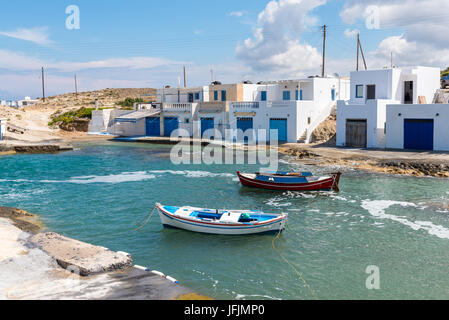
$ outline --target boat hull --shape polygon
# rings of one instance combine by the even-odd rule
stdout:
[[[339,191],[339,181],[342,173],[337,173],[333,174],[330,178],[312,182],[295,184],[293,183],[277,183],[273,182],[261,181],[243,175],[239,172],[237,172],[239,178],[242,185],[248,187],[265,189],[272,190],[295,191],[313,191],[328,190],[332,190]]]
[[[191,219],[187,219],[183,217],[176,216],[160,207],[157,207],[162,224],[166,227],[181,229],[194,232],[209,234],[232,235],[246,235],[266,233],[275,233],[283,231],[287,220],[287,216],[281,216],[277,219],[265,223],[249,224],[241,225],[243,224],[221,224],[209,222],[197,221]]]

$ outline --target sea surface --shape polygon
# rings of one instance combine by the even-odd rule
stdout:
[[[280,170],[308,170],[317,174],[338,170],[343,171],[339,192],[285,192],[256,190],[241,187],[236,176],[236,170],[251,172],[261,169],[259,165],[175,165],[170,160],[170,146],[124,143],[101,142],[80,144],[74,151],[56,154],[0,156],[0,205],[18,207],[40,215],[48,229],[76,239],[132,254],[135,263],[163,272],[179,280],[181,284],[202,294],[219,299],[449,299],[449,179],[421,178],[364,173],[345,168],[321,168],[296,164],[287,157],[282,157]],[[136,231],[152,211],[156,202],[168,205],[186,205],[222,209],[258,209],[272,213],[289,213],[288,228],[277,239],[274,235],[230,236],[204,235],[162,227],[156,213],[144,227]]]

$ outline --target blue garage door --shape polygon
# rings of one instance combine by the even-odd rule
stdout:
[[[177,117],[168,117],[164,118],[164,136],[166,137],[170,137],[173,131],[177,130],[179,126],[178,119]]]
[[[237,121],[237,129],[239,129],[245,132],[249,129],[253,129],[253,118],[238,118]]]
[[[404,119],[404,149],[421,150],[434,150],[434,119]]]
[[[209,130],[210,129],[214,129],[214,118],[201,118],[201,136],[203,137],[205,131]]]
[[[287,141],[287,119],[270,119],[270,131],[273,130],[277,130],[278,134],[278,141],[285,142]]]
[[[160,136],[160,118],[158,117],[150,117],[146,118],[146,136]]]
[[[253,129],[253,118],[238,118],[237,121],[237,129],[242,130],[244,134],[245,133],[249,130]],[[246,143],[248,143],[249,139],[248,135],[242,137],[239,135],[238,139],[243,142]],[[254,133],[248,133],[251,138],[253,134]]]

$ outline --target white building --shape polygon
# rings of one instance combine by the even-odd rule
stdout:
[[[440,85],[440,70],[436,68],[422,67],[416,67],[408,69],[400,68],[351,72],[350,101],[338,101],[337,114],[337,146],[379,148],[386,148],[386,139],[387,105],[428,103],[432,101],[435,93]]]
[[[25,99],[17,101],[17,107],[23,107],[33,105],[39,102],[40,101],[36,99],[32,99],[29,97],[25,97]]]
[[[259,84],[252,100],[231,103],[229,115],[230,128],[245,131],[249,129],[254,129],[254,135],[248,140],[270,141],[270,130],[277,130],[279,142],[297,142],[301,140],[308,142],[312,133],[320,123],[327,118],[335,107],[337,99],[349,99],[349,80],[334,78],[315,78],[274,82]],[[261,130],[266,130],[263,134]],[[237,139],[242,140],[242,136]]]
[[[7,129],[6,127],[7,119],[3,118],[0,118],[0,140],[3,140],[5,134]]]
[[[398,105],[387,105],[386,136],[386,147],[390,149],[427,150],[444,151],[449,151],[449,104],[425,104],[417,105],[402,104]]]

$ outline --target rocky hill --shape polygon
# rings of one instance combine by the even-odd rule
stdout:
[[[10,140],[36,142],[46,140],[59,140],[62,138],[67,138],[66,132],[55,127],[48,127],[51,120],[57,115],[82,108],[95,108],[95,91],[89,92],[81,92],[77,95],[70,93],[45,98],[45,102],[41,100],[37,104],[18,109],[5,106],[0,106],[0,118],[6,118],[9,124],[19,129],[15,132],[8,132],[6,137]],[[122,102],[128,99],[141,99],[145,101],[156,100],[156,90],[151,88],[126,88],[124,89],[106,89],[97,91],[98,106],[101,108],[122,108]]]

